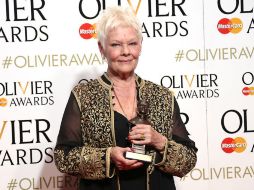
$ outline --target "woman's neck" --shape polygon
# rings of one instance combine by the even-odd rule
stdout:
[[[107,72],[107,74],[110,79],[113,83],[114,86],[116,87],[125,88],[129,88],[135,86],[135,75],[134,73],[130,75],[126,76],[120,75],[115,75],[109,72]]]
[[[136,87],[135,74],[132,75],[126,78],[119,77],[118,75],[112,75],[112,74],[108,72],[107,74],[109,78],[113,84],[112,92],[113,98],[113,102],[114,110],[122,114],[129,120],[135,117],[136,115],[136,109],[137,105],[136,100]]]

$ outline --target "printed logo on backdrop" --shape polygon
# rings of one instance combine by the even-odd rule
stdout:
[[[227,19],[228,18],[225,18],[221,19],[218,23],[217,28],[220,33],[225,34],[231,33],[234,34],[240,33],[243,27],[243,23],[242,23],[241,19],[237,18]]]
[[[53,163],[53,147],[46,147],[46,145],[52,143],[50,135],[50,130],[51,126],[49,121],[46,119],[27,119],[25,120],[0,120],[0,144],[4,143],[5,146],[1,146],[0,155],[0,166],[8,166],[37,164],[42,162],[47,163]],[[44,144],[43,148],[40,144]],[[9,149],[5,149],[6,146]]]
[[[81,25],[79,29],[80,36],[84,39],[88,39],[95,38],[97,37],[96,28],[96,24],[93,24],[85,23]]]
[[[253,117],[249,117],[248,111],[252,111],[253,110],[244,109],[240,111],[238,110],[231,109],[224,112],[221,118],[221,126],[223,131],[228,134],[233,135],[241,134],[242,137],[235,138],[227,137],[222,140],[221,146],[222,150],[226,153],[238,152],[239,153],[243,152],[247,148],[247,144],[251,145],[250,146],[250,149],[247,150],[250,152],[254,152],[254,146],[253,141],[247,143],[247,138],[243,137],[244,135],[253,134],[254,132],[254,127],[250,124],[248,119],[252,118]]]
[[[227,180],[232,181],[233,179],[237,180],[242,179],[249,179],[253,180],[254,176],[254,165],[248,165],[246,166],[242,164],[236,165],[229,165],[231,164],[225,165],[225,164],[221,167],[219,166],[210,168],[204,167],[206,168],[195,168],[192,170],[187,174],[180,179],[180,181],[185,181],[189,180],[198,181],[206,181],[210,180],[214,182],[216,181],[214,180]]]
[[[53,189],[57,190],[61,189],[62,190],[74,190],[78,189],[79,183],[79,178],[74,176],[66,175],[62,175],[54,176],[46,175],[44,176],[36,177],[24,176],[20,178],[14,177],[10,177],[10,181],[6,181],[6,188],[8,190],[53,190]]]
[[[105,60],[103,59],[99,53],[93,52],[86,52],[82,54],[77,53],[67,54],[59,53],[61,54],[55,54],[33,55],[29,55],[21,56],[23,55],[14,56],[16,55],[5,56],[2,61],[2,65],[3,69],[7,69],[14,68],[18,69],[37,68],[42,68],[46,67],[51,68],[64,67],[79,66],[96,65],[100,65],[105,64]]]
[[[247,146],[246,140],[245,139],[241,137],[237,137],[233,139],[234,138],[227,137],[229,138],[226,138],[222,141],[221,146],[222,150],[226,153],[231,153],[233,152],[240,153],[244,152]]]
[[[224,0],[217,0],[217,6],[219,12],[226,15],[219,19],[216,26],[216,30],[224,35],[237,34],[242,34],[243,32],[250,33],[254,34],[254,20],[253,15],[254,11],[254,7],[247,6],[244,0],[236,0],[232,1]],[[175,62],[179,63],[185,61],[191,62],[192,63],[208,61],[216,63],[216,61],[240,60],[247,59],[249,60],[253,58],[254,48],[253,46],[247,47],[249,46],[243,46],[241,47],[222,47],[218,48],[198,49],[191,48],[189,49],[180,49],[176,50],[175,55]],[[244,25],[242,20],[241,15],[245,17]],[[236,18],[233,14],[236,12],[237,16]],[[246,20],[247,17],[251,20]]]
[[[36,106],[40,106],[53,105],[54,103],[54,96],[52,88],[53,83],[50,81],[26,81],[24,82],[18,81],[14,82],[0,82],[0,110],[2,106],[3,107],[17,107]]]
[[[192,75],[174,75],[172,76],[166,75],[161,78],[161,85],[174,91],[176,99],[193,99],[198,98],[196,99],[209,98],[218,98],[219,96],[219,92],[218,75],[216,74],[194,74]]]
[[[250,15],[250,20],[246,21],[247,30],[246,33],[254,32],[254,20],[253,16],[254,8],[252,7],[248,7],[246,1],[242,0],[236,0],[232,1],[224,0],[219,0],[217,1],[218,9],[222,14],[229,15],[236,13],[240,13],[240,14],[245,16],[246,18],[246,14]],[[231,33],[236,34],[240,32],[243,28],[243,24],[240,18],[230,18],[232,19],[227,18],[223,18],[218,22],[217,27],[218,31],[223,34],[226,34]]]
[[[242,90],[242,94],[245,96],[253,96],[254,94],[254,74],[251,72],[245,72],[242,77],[242,81],[245,86]]]
[[[17,42],[24,42],[43,41],[47,41],[49,37],[48,32],[48,27],[46,24],[47,19],[44,11],[46,3],[45,0],[32,0],[28,1],[8,0],[0,1],[0,7],[2,7],[1,12],[0,20],[2,24],[0,26],[0,43]]]
[[[48,20],[46,13],[47,3],[49,1],[41,0],[31,0],[27,1],[11,0],[0,1],[1,12],[0,17],[1,24],[0,25],[0,43],[7,43],[30,42],[43,42],[48,41],[49,37],[48,28],[47,24]],[[100,54],[93,52],[87,52],[82,54],[74,53],[70,54],[58,53],[47,54],[25,55],[7,55],[2,58],[2,67],[4,70],[14,68],[17,69],[38,68],[49,67],[47,68],[62,67],[94,65],[100,65],[105,63]],[[0,106],[5,106],[6,98],[0,98]],[[84,31],[88,32],[88,36],[85,34],[81,36],[85,37],[89,37],[89,31]]]
[[[101,12],[102,11],[111,6],[129,6],[138,17],[142,17],[141,21],[145,18],[149,18],[150,22],[146,21],[142,23],[142,32],[145,36],[149,38],[168,37],[180,36],[184,37],[188,35],[188,21],[186,20],[187,14],[185,10],[185,0],[179,2],[171,1],[165,1],[162,3],[158,1],[146,0],[140,0],[136,1],[130,0],[119,0],[115,1],[109,0],[103,0],[89,1],[79,0],[79,12],[82,17],[88,21],[80,25],[79,31],[79,35],[84,39],[90,39],[95,38],[95,21],[92,19],[97,19]],[[141,8],[142,6],[142,15],[139,15]],[[177,16],[177,21],[174,20]]]
[[[10,169],[10,167],[30,165],[30,166],[34,165],[37,169],[39,165],[53,164],[53,147],[55,144],[52,140],[51,124],[49,120],[39,118],[41,119],[8,120],[0,120],[0,163],[1,169]],[[11,178],[0,185],[6,185],[4,189],[28,189],[63,189],[67,188],[76,187],[78,182],[76,178],[69,176],[54,176],[42,173],[40,177],[33,174],[24,173],[23,175],[19,176],[7,176]]]
[[[242,46],[244,47],[224,47],[218,48],[198,49],[180,49],[176,50],[175,57],[174,57],[176,62],[179,63],[186,61],[196,63],[196,62],[213,61],[219,61],[238,60],[242,60],[244,59],[249,60],[253,58],[254,52],[254,47]]]

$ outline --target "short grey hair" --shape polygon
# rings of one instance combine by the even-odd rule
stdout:
[[[107,37],[109,31],[120,26],[121,27],[131,27],[135,29],[137,33],[137,37],[141,40],[142,40],[142,28],[140,23],[133,11],[130,8],[126,7],[114,6],[116,7],[109,7],[103,12],[102,16],[96,25],[97,33],[97,38],[103,47],[105,47],[105,41]]]

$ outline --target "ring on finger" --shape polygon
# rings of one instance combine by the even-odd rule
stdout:
[[[145,140],[145,135],[143,134],[141,134],[140,138],[141,140]]]

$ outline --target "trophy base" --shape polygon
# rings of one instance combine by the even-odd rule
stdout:
[[[125,157],[125,158],[129,159],[142,161],[145,162],[152,162],[152,156],[150,155],[143,154],[132,152],[126,152]]]

